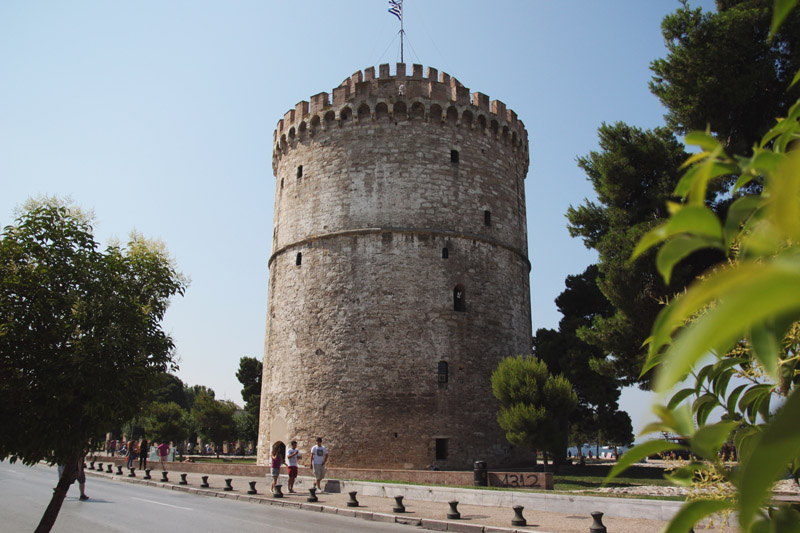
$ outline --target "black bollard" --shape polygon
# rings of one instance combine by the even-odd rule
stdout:
[[[179,483],[179,485],[187,485],[188,483],[186,477],[187,479],[187,475],[186,473],[182,473],[181,475],[180,473],[181,480]]]
[[[346,503],[347,507],[358,507],[359,503],[356,498],[357,491],[352,491],[348,493],[350,498]]]
[[[151,469],[145,469],[145,474],[143,478],[144,479],[148,479],[146,480],[152,479],[150,475]]]
[[[603,525],[602,520],[603,513],[595,511],[591,513],[592,519],[593,517],[593,522],[590,528],[590,533],[607,533],[607,528]]]
[[[511,526],[526,526],[527,524],[526,520],[522,514],[524,507],[519,505],[511,507],[514,511],[515,515],[511,521]]]
[[[95,462],[93,461],[91,461],[89,466],[89,470],[95,470]]]
[[[282,485],[280,484],[276,484],[272,495],[275,498],[282,498],[285,496],[282,492]]]
[[[458,501],[451,501],[447,503],[449,503],[450,509],[446,516],[447,519],[460,519],[461,516],[457,509]]]
[[[405,508],[403,504],[403,502],[404,496],[400,495],[401,496],[395,496],[394,498],[396,502],[395,508],[394,506],[393,508],[393,512],[398,513],[404,513],[406,509]]]
[[[112,466],[113,466],[112,464],[108,464],[107,467],[107,473],[112,473]]]
[[[255,481],[251,481],[249,482],[250,488],[247,492],[247,494],[257,494],[257,490],[256,490],[255,486],[257,482]]]
[[[318,502],[318,499],[316,495],[316,487],[312,487],[308,489],[310,494],[309,498],[308,496],[307,498],[307,502]]]
[[[136,477],[135,472],[135,468],[129,468],[129,472],[128,477]]]
[[[208,479],[209,476],[204,476],[200,477],[202,478],[201,488],[209,488]]]
[[[223,490],[226,491],[233,491],[232,482],[232,478],[226,478],[225,481],[226,485]]]
[[[103,463],[98,463],[96,470],[101,473],[103,472]]]
[[[116,475],[123,475],[122,467],[121,465],[117,465],[117,470]]]
[[[162,477],[160,481],[163,482],[168,482],[168,472],[166,471],[162,471]]]

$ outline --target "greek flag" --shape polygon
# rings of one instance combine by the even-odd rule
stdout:
[[[402,20],[402,0],[389,0],[390,7],[388,10],[388,12],[396,16],[400,20]]]

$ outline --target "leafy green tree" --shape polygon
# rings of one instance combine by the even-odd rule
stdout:
[[[194,385],[192,386],[184,385],[184,392],[186,404],[184,408],[190,411],[194,408],[194,405],[197,398],[202,395],[208,396],[213,399],[215,396],[213,389],[203,385]]]
[[[585,171],[597,194],[597,202],[587,201],[577,207],[570,206],[567,214],[570,235],[582,237],[585,245],[597,251],[599,258],[596,282],[614,312],[608,312],[607,303],[592,299],[593,308],[588,307],[582,313],[591,317],[591,324],[578,326],[577,334],[582,340],[601,349],[604,356],[594,359],[593,368],[616,378],[624,385],[638,383],[647,388],[650,375],[639,376],[646,352],[641,346],[648,335],[650,326],[666,300],[702,271],[722,258],[721,254],[705,252],[694,256],[692,261],[682,266],[668,285],[661,279],[653,263],[654,251],[632,263],[629,259],[639,239],[648,231],[668,217],[667,201],[674,198],[673,191],[680,176],[679,168],[688,155],[681,144],[668,129],[660,128],[645,131],[622,123],[611,125],[603,124],[599,129],[600,151],[578,159],[579,166]]]
[[[184,409],[189,409],[190,407],[185,389],[186,387],[182,380],[172,373],[164,372],[158,378],[157,385],[153,390],[151,396],[152,402],[163,403],[174,402]]]
[[[87,214],[54,198],[27,202],[14,224],[4,229],[0,243],[0,425],[4,432],[0,444],[0,457],[31,465],[43,460],[66,467],[36,531],[50,531],[79,463],[91,442],[101,442],[108,427],[119,427],[138,413],[157,375],[174,367],[172,339],[163,331],[160,324],[172,295],[184,293],[185,282],[161,245],[134,234],[126,248],[114,244],[100,252]]]
[[[493,394],[500,402],[501,406],[497,418],[500,425],[506,432],[506,437],[511,444],[524,446],[533,450],[545,450],[545,469],[547,465],[547,452],[551,452],[558,458],[565,454],[567,446],[568,418],[577,405],[578,401],[570,383],[562,375],[551,376],[544,362],[534,357],[505,357],[493,373],[491,379]]]
[[[262,374],[262,362],[255,358],[249,357],[241,357],[240,364],[236,377],[243,386],[242,391],[242,397],[245,403],[244,409],[248,416],[241,418],[241,423],[248,422],[251,427],[247,429],[243,428],[242,435],[250,435],[242,440],[253,441],[257,439],[259,423]]]
[[[602,349],[584,342],[577,335],[578,330],[591,326],[595,316],[610,316],[614,309],[598,288],[597,279],[599,273],[597,265],[590,265],[582,274],[566,278],[566,288],[555,301],[563,316],[559,324],[559,330],[539,329],[533,339],[533,355],[544,361],[552,374],[562,374],[573,386],[578,398],[578,406],[570,417],[570,442],[580,448],[583,443],[597,440],[601,430],[598,413],[610,413],[621,419],[626,418],[630,427],[630,420],[627,414],[618,410],[619,389],[615,378],[598,372],[596,368],[605,355]],[[630,433],[626,442],[630,442],[634,439]]]
[[[665,118],[669,127],[679,133],[709,128],[729,150],[746,154],[772,125],[776,117],[785,115],[800,93],[797,89],[785,91],[794,74],[800,67],[800,15],[793,13],[775,36],[769,39],[772,0],[718,0],[716,12],[703,12],[702,8],[694,9],[686,3],[674,13],[664,17],[662,31],[668,52],[666,58],[655,60],[651,65],[654,76],[650,86],[652,91],[669,110]]]
[[[798,531],[800,512],[796,505],[775,503],[772,498],[772,485],[787,473],[800,479],[800,373],[800,151],[800,99],[789,110],[788,115],[764,135],[749,158],[728,156],[724,145],[707,133],[693,132],[686,136],[687,143],[700,146],[676,192],[684,201],[675,207],[670,219],[644,236],[633,253],[635,257],[661,243],[657,258],[660,274],[668,280],[673,270],[690,252],[704,246],[727,252],[729,263],[706,275],[662,310],[653,326],[647,362],[643,370],[657,369],[655,385],[658,391],[668,391],[691,375],[694,385],[675,392],[667,405],[655,407],[658,419],[646,427],[650,432],[670,432],[684,436],[688,445],[661,440],[652,440],[630,450],[608,476],[610,480],[640,458],[655,453],[688,447],[699,459],[674,472],[672,480],[693,487],[699,479],[715,478],[733,491],[705,491],[695,495],[673,518],[665,531],[686,531],[710,514],[737,512],[740,529],[745,532]],[[721,219],[704,205],[709,180],[736,177],[736,188],[742,190],[755,181],[758,193],[736,199]],[[772,27],[774,33],[798,0],[776,0]],[[719,454],[722,447],[733,439],[738,453],[739,467],[734,471]],[[712,409],[721,408],[725,414],[719,422],[708,423]],[[701,364],[709,354],[715,358],[711,363]],[[745,383],[731,381],[735,375]]]
[[[181,406],[174,402],[152,402],[145,410],[142,419],[145,432],[151,442],[167,442],[180,443],[188,437],[189,433],[189,429],[186,424],[186,412]]]
[[[234,415],[237,409],[236,405],[229,401],[219,401],[207,394],[201,394],[196,397],[191,414],[197,425],[198,433],[205,441],[212,442],[216,445],[218,458],[221,444],[230,440],[235,435]]]
[[[234,422],[234,435],[236,439],[245,442],[257,442],[257,423],[253,418],[252,414],[246,410],[236,411],[233,418]]]

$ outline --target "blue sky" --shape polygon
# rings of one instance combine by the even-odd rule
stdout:
[[[71,2],[6,0],[0,4],[0,225],[12,223],[14,208],[29,197],[44,194],[69,195],[79,206],[96,211],[96,236],[105,243],[111,236],[124,240],[132,229],[163,240],[192,283],[185,297],[174,300],[165,324],[177,343],[181,380],[214,388],[218,397],[242,402],[235,374],[240,356],[262,357],[275,179],[271,169],[271,144],[276,122],[299,101],[332,88],[358,69],[399,61],[398,20],[388,13],[386,0],[324,2],[316,0],[121,2],[77,0]],[[406,62],[435,67],[459,79],[465,86],[505,102],[528,127],[532,161],[526,183],[533,326],[555,328],[560,318],[553,301],[563,289],[565,276],[582,272],[596,257],[566,231],[565,211],[594,194],[574,159],[597,148],[597,128],[604,122],[624,121],[647,129],[663,124],[664,109],[648,89],[649,62],[666,54],[659,27],[663,16],[680,6],[677,0],[570,0],[562,1],[405,0]],[[649,413],[644,392],[625,391],[622,404],[640,428]],[[702,0],[690,4],[712,10],[713,0]]]

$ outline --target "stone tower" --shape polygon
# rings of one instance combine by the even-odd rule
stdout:
[[[497,404],[491,392],[490,375],[502,357],[531,353],[531,322],[524,182],[529,162],[527,133],[521,121],[503,103],[467,89],[451,76],[414,64],[410,76],[401,62],[392,77],[388,64],[353,74],[331,92],[316,94],[285,114],[274,134],[273,163],[276,185],[259,441],[259,464],[266,464],[272,442],[296,440],[306,455],[316,436],[322,436],[331,453],[329,465],[376,468],[422,468],[434,460],[448,469],[471,467],[474,460],[487,460],[491,467],[519,463],[528,453],[510,446],[496,420]]]

